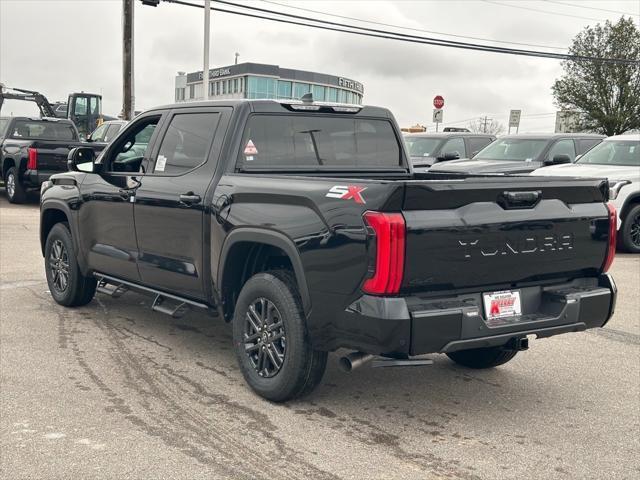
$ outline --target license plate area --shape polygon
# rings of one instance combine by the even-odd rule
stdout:
[[[485,319],[489,326],[497,326],[503,323],[507,319],[511,319],[522,315],[522,308],[521,304],[520,291],[505,290],[505,291],[492,292],[483,294],[483,302]]]

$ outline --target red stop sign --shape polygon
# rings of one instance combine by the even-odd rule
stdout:
[[[434,97],[433,104],[435,108],[439,109],[443,108],[444,104],[444,98],[440,95],[438,95]]]

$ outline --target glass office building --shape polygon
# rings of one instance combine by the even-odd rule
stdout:
[[[211,69],[209,73],[208,93],[210,99],[279,99],[284,100],[299,99],[305,94],[311,92],[315,101],[335,102],[353,104],[362,104],[363,86],[360,82],[343,77],[313,72],[284,68],[274,65],[251,63],[242,63],[225,67]],[[204,99],[203,92],[202,71],[190,73],[179,72],[175,80],[175,102],[199,100]]]

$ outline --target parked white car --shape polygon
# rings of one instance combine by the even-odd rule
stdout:
[[[618,243],[620,247],[629,252],[640,253],[640,134],[610,136],[577,159],[575,163],[551,166],[537,169],[530,175],[547,176],[600,177],[609,179],[611,203],[615,204],[618,214]]]

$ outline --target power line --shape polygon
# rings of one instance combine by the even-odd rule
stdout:
[[[289,5],[269,0],[259,0],[265,3],[281,6],[287,8],[314,13],[332,17],[346,19],[376,25],[390,27],[419,32],[446,36],[458,38],[494,42],[492,43],[499,43],[526,46],[546,48],[561,50],[567,50],[567,48],[563,47],[547,45],[526,43],[502,40],[497,40],[479,37],[460,35],[441,32],[415,28],[395,24],[391,24],[347,16],[324,12],[302,7]]]
[[[515,8],[547,14],[552,15],[582,19],[583,19],[601,22],[606,20],[591,17],[587,17],[550,11],[527,7],[519,5],[515,5],[510,3],[502,3],[492,0],[482,0],[483,2],[496,5],[507,7]]]
[[[620,14],[634,16],[640,16],[640,13],[634,13],[623,11],[607,9],[582,5],[578,5],[567,2],[552,0],[541,0],[549,3],[567,6],[576,8],[580,8],[594,10]]]
[[[379,38],[419,44],[424,44],[479,51],[509,54],[524,56],[580,61],[598,61],[606,63],[638,64],[640,62],[633,60],[584,56],[547,52],[500,47],[417,36],[338,23],[290,14],[218,0],[214,1],[239,8],[268,13],[291,18],[298,18],[306,21],[303,22],[235,10],[230,10],[218,7],[211,7],[211,9],[220,12],[288,24],[302,26],[324,30],[346,33],[375,38]],[[203,9],[203,5],[195,4],[181,0],[163,0],[167,2]],[[311,21],[315,23],[305,23]]]

